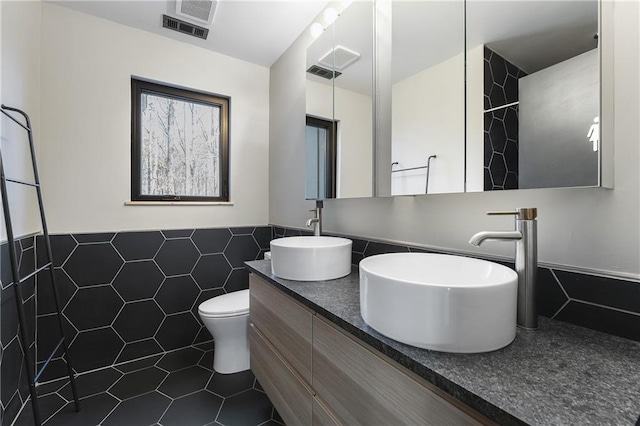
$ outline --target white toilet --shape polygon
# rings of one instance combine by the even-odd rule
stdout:
[[[249,289],[233,292],[212,298],[200,304],[198,310],[201,319],[213,337],[215,343],[214,360],[213,367],[216,372],[224,374],[230,374],[250,369],[249,340],[248,330],[249,326]]]

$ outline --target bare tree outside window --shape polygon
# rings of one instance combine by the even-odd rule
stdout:
[[[151,200],[228,200],[227,189],[228,99],[164,86],[162,91],[153,83],[132,79],[133,97],[133,126],[132,199]],[[202,97],[211,97],[208,101]]]

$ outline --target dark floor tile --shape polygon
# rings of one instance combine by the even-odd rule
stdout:
[[[217,421],[225,426],[246,425],[257,425],[271,419],[273,407],[268,397],[263,393],[252,389],[247,391],[225,399],[219,415]]]
[[[165,354],[162,358],[156,365],[161,368],[170,372],[182,369],[187,367],[196,365],[203,355],[203,351],[197,349],[192,347],[181,349]]]
[[[145,369],[125,374],[118,382],[109,389],[109,392],[118,398],[123,400],[155,390],[166,377],[167,373],[156,367],[150,367]]]
[[[273,407],[273,410],[272,419],[279,423],[284,425],[284,421],[280,415],[279,414],[275,407]]]
[[[117,399],[112,396],[105,393],[100,394],[83,400],[81,406],[81,411],[76,413],[74,403],[68,404],[59,412],[46,423],[46,426],[91,426],[100,424],[106,416],[118,403]]]
[[[116,361],[118,363],[124,362],[141,358],[156,354],[161,354],[163,351],[157,342],[152,338],[125,344],[125,347],[118,357]]]
[[[13,423],[6,423],[12,425],[10,426],[35,426],[34,416],[31,401],[28,401],[20,412],[17,417]],[[46,417],[42,419],[42,421],[46,419]],[[5,423],[1,423],[4,425]]]
[[[146,426],[157,422],[171,402],[171,400],[158,392],[152,392],[128,400],[120,403],[114,411],[106,418],[102,424],[104,426],[142,425]]]
[[[160,422],[163,426],[201,426],[210,423],[214,421],[222,404],[223,399],[206,391],[201,391],[185,397],[175,400],[161,419]]]
[[[212,351],[207,351],[202,357],[198,364],[199,365],[212,371],[213,371],[214,352]]]
[[[156,355],[150,357],[138,360],[128,362],[115,366],[118,370],[124,373],[133,372],[131,371],[139,370],[155,365],[158,360],[163,356],[161,355]]]
[[[285,424],[276,421],[272,419],[269,420],[259,425],[260,426],[281,426]]]
[[[245,371],[233,374],[221,374],[217,373],[213,375],[207,387],[207,390],[223,397],[228,397],[253,388],[255,376],[253,374],[251,370]]]
[[[124,375],[114,368],[107,368],[101,370],[81,375],[76,378],[76,385],[78,392],[79,398],[83,398],[107,391],[114,383]],[[73,397],[70,383],[68,383],[60,390],[60,394],[69,401],[71,401]]]
[[[199,366],[194,366],[171,373],[169,375],[159,388],[159,391],[175,399],[203,389],[204,389],[211,376],[211,372]]]
[[[64,399],[56,394],[50,394],[50,395],[38,398],[38,402],[40,411],[41,421],[44,421],[48,419],[68,403]]]

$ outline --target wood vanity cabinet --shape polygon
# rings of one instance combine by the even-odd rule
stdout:
[[[251,303],[250,308],[252,324],[250,334],[251,356],[251,368],[287,425],[390,425],[409,424],[432,425],[464,425],[495,424],[488,419],[369,346],[351,336],[259,277],[251,273],[250,280]]]

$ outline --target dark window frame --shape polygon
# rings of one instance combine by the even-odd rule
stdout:
[[[131,82],[131,187],[131,201],[154,201],[179,202],[183,201],[224,202],[229,202],[229,152],[230,120],[230,106],[231,98],[227,96],[195,90],[173,85],[132,77]],[[142,157],[141,142],[141,97],[143,93],[176,99],[182,101],[220,107],[220,163],[219,172],[220,196],[196,196],[177,194],[156,195],[142,194],[141,181],[141,163]]]
[[[326,180],[325,184],[327,189],[327,193],[325,198],[336,198],[337,170],[337,131],[338,121],[333,121],[310,115],[306,115],[306,125],[327,130],[327,151],[326,164],[327,166],[325,172]]]

